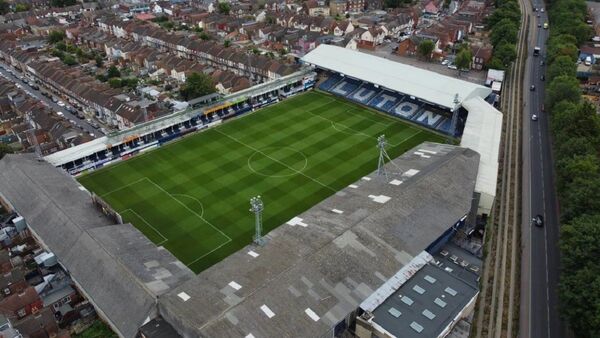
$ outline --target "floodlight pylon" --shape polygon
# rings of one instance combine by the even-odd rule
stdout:
[[[385,159],[389,157],[386,151],[387,141],[385,137],[385,135],[381,134],[377,139],[377,147],[379,150],[379,155],[378,164],[377,175],[380,176],[385,176],[387,179],[387,173],[385,167]]]
[[[250,199],[250,206],[251,204],[250,212],[255,213],[255,234],[253,238],[254,243],[261,246],[265,244],[265,239],[262,235],[262,213],[264,209],[264,204],[262,201],[261,196],[255,196]]]

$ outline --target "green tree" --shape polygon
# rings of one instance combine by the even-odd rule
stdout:
[[[48,36],[48,41],[50,44],[54,44],[60,42],[64,40],[66,36],[64,31],[60,31],[56,30],[55,31],[51,31]]]
[[[204,40],[207,41],[205,40],[210,40],[210,36],[205,32],[204,31],[200,33],[199,34],[200,39]]]
[[[231,45],[231,41],[228,39],[226,39],[223,44],[225,48],[229,47]]]
[[[470,69],[473,57],[473,54],[470,48],[468,46],[466,47],[461,49],[457,55],[455,59],[454,63],[457,67],[460,73],[461,70],[466,70]]]
[[[95,59],[96,66],[100,68],[103,67],[104,62],[103,58],[99,55],[97,55],[96,54]]]
[[[579,338],[592,338],[600,336],[600,269],[596,266],[590,265],[589,263],[581,262],[582,266],[579,269],[572,271],[565,270],[561,271],[559,290],[561,314],[568,320],[570,328],[575,332],[575,336]],[[564,255],[574,248],[569,246],[564,246],[561,251]],[[597,222],[594,226],[598,227]],[[597,242],[598,237],[594,238]],[[593,259],[597,260],[597,256]]]
[[[14,152],[12,148],[8,145],[4,143],[0,142],[0,158],[1,160],[4,156],[4,155],[13,153]]]
[[[203,73],[194,73],[187,77],[185,84],[181,86],[180,93],[184,99],[189,100],[209,94],[214,93],[216,89],[211,77]]]
[[[29,5],[23,3],[19,3],[15,5],[15,12],[24,12],[30,10]]]
[[[490,35],[490,40],[492,45],[496,46],[503,41],[513,44],[517,43],[517,37],[519,28],[517,23],[514,22],[507,18],[501,20],[494,26],[492,31]]]
[[[503,42],[498,45],[494,50],[494,57],[497,58],[504,66],[506,70],[516,58],[516,49],[514,45],[509,43]]]
[[[122,75],[121,74],[117,67],[113,65],[111,66],[110,66],[107,72],[107,76],[109,79],[114,78],[118,78]]]
[[[50,2],[52,7],[65,7],[75,5],[77,1],[75,0],[51,0],[51,2]]]
[[[387,8],[397,8],[404,7],[413,3],[414,3],[414,0],[384,0],[384,7]]]
[[[0,15],[4,15],[10,12],[10,4],[7,2],[3,0],[0,0]]]
[[[231,9],[229,3],[225,2],[219,2],[218,5],[218,12],[225,15],[229,15]]]
[[[579,103],[581,96],[581,91],[579,87],[579,82],[575,77],[563,75],[564,76],[559,76],[553,79],[547,89],[546,98],[546,103],[548,108],[551,109],[555,104],[564,100],[575,103]]]
[[[576,73],[576,65],[569,56],[562,55],[555,58],[553,62],[548,66],[547,77],[550,81],[559,76],[567,75],[570,76],[574,76]]]
[[[435,47],[435,46],[434,42],[428,39],[423,39],[425,40],[421,41],[417,47],[417,51],[418,55],[424,59],[429,60],[431,59],[432,53]]]
[[[124,85],[123,84],[120,78],[116,77],[112,77],[114,78],[109,78],[108,83],[112,88],[120,88]]]
[[[488,69],[492,69],[505,70],[506,68],[502,62],[498,57],[494,56],[490,59],[490,60],[486,66]]]
[[[70,54],[65,54],[63,58],[62,59],[63,63],[64,63],[69,66],[75,65],[78,63],[76,59]]]

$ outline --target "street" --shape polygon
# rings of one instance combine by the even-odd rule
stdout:
[[[41,101],[54,112],[61,112],[66,120],[70,120],[74,126],[89,134],[97,137],[105,134],[98,128],[94,128],[86,119],[80,119],[74,114],[70,112],[66,109],[53,102],[50,98],[48,98],[41,93],[41,87],[38,91],[22,81],[17,76],[24,76],[15,69],[1,62],[0,67],[0,75],[6,79],[13,82],[20,87],[30,96]],[[15,75],[11,74],[8,69],[12,70]]]
[[[545,82],[541,80],[545,73],[546,64],[541,65],[546,53],[546,41],[548,37],[548,30],[538,27],[548,20],[546,13],[532,12],[532,23],[530,27],[529,50],[524,80],[524,91],[525,103],[523,119],[523,185],[522,240],[523,256],[522,254],[520,337],[537,337],[542,338],[565,337],[564,326],[560,319],[558,308],[558,297],[557,290],[559,271],[558,237],[559,233],[558,205],[555,190],[549,123],[549,118],[543,110]],[[544,225],[540,227],[534,226],[530,220],[537,215],[543,215]],[[540,0],[533,0],[533,7],[541,9],[544,5]],[[533,46],[540,46],[540,56],[533,56]],[[537,122],[532,120],[534,113],[538,118]],[[535,85],[535,90],[531,90],[531,85]]]

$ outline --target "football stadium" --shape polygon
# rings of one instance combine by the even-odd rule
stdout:
[[[343,48],[321,45],[303,57],[301,71],[230,95],[195,99],[186,110],[38,159],[33,154],[9,155],[0,161],[0,200],[24,217],[32,234],[55,255],[100,314],[121,337],[132,337],[162,325],[180,337],[339,337],[348,329],[358,336],[443,337],[472,311],[478,292],[480,259],[456,244],[474,228],[476,216],[490,213],[495,195],[502,116],[491,104],[495,99],[489,88]]]
[[[165,247],[196,273],[252,242],[254,231],[254,215],[248,211],[250,197],[261,195],[266,207],[263,215],[264,231],[269,231],[291,219],[320,201],[375,169],[377,165],[377,135],[388,135],[390,157],[394,157],[425,141],[445,142],[445,137],[393,118],[376,113],[336,97],[318,92],[309,92],[200,133],[192,135],[158,149],[80,177],[80,182],[107,202],[128,222],[133,224],[155,243]]]

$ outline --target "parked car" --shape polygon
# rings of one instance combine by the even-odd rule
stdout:
[[[456,70],[458,69],[456,65],[452,64],[448,64],[448,68],[451,69]]]
[[[449,62],[451,62],[447,59],[444,59],[441,64],[444,65],[448,65]]]
[[[543,227],[544,223],[544,219],[543,216],[538,214],[532,219],[533,226],[534,225],[538,227]]]

